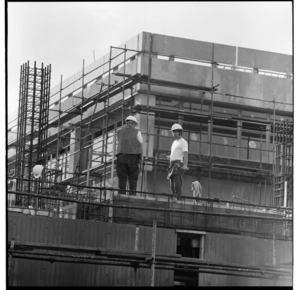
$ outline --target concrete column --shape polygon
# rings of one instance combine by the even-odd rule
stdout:
[[[242,121],[237,121],[237,156],[236,156],[239,160],[241,156],[241,148],[240,150],[242,135]],[[242,113],[241,109],[238,109],[238,117],[241,117]]]
[[[207,132],[207,156],[210,156],[211,145],[212,139],[212,127],[211,120],[209,117],[208,121]],[[208,108],[208,112],[210,112],[210,109],[211,105],[209,105]]]
[[[69,153],[70,157],[69,162],[69,171],[70,173],[74,173],[75,169],[76,166],[79,158],[80,152],[76,152],[77,151],[80,149],[80,129],[75,129],[77,130],[72,131],[70,135],[71,136],[70,143],[70,149]],[[76,153],[74,154],[75,151]]]
[[[181,116],[179,116],[178,118],[178,122],[183,128],[183,122],[184,118]],[[179,101],[179,110],[183,110],[183,101]]]
[[[150,112],[149,112],[147,117],[147,114],[137,114],[136,117],[139,124],[136,128],[140,130],[142,134],[143,140],[143,157],[153,157],[154,139],[154,130],[155,114]],[[148,98],[147,94],[140,94],[135,97],[134,105],[140,105],[147,106],[147,98]],[[147,191],[147,171],[152,171],[152,165],[145,165],[144,170],[144,175],[145,177],[143,183],[143,191]],[[156,99],[156,95],[149,95],[149,103],[148,101],[149,106],[155,106]],[[141,179],[142,171],[137,185],[137,190],[141,190]],[[148,117],[148,122],[147,120]]]
[[[270,150],[270,143],[271,129],[271,125],[267,125],[266,128],[266,150]],[[268,151],[267,155],[268,154],[267,161],[269,164],[270,160],[270,155]],[[270,113],[267,113],[267,121],[270,121]]]

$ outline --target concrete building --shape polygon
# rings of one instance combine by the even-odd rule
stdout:
[[[10,284],[15,285],[101,285],[138,286],[143,285],[226,286],[291,285],[292,251],[293,171],[293,90],[292,56],[263,51],[142,32],[119,47],[110,47],[109,53],[88,66],[83,65],[83,69],[50,89],[50,81],[45,87],[49,86],[47,108],[40,109],[40,118],[34,123],[34,113],[27,115],[20,110],[8,120],[8,176],[11,181],[8,202],[8,241],[15,239],[13,245],[17,254],[10,255]],[[130,113],[136,116],[144,140],[143,153],[137,194],[133,196],[119,194],[115,168],[116,132]],[[173,139],[169,129],[175,123],[181,124],[184,130],[183,136],[189,143],[189,171],[184,175],[183,201],[171,201],[169,186],[166,176],[167,161],[159,158],[161,153],[169,153]],[[39,256],[22,252],[22,245],[38,250],[73,251],[77,253],[77,265],[70,261],[76,257],[52,256],[47,252]],[[190,183],[199,180],[203,188],[202,196],[195,204]],[[91,264],[98,247],[103,247],[97,257],[105,252],[106,264],[100,258],[99,265]],[[32,168],[40,163],[45,167],[39,179],[32,177]],[[24,274],[27,263],[31,263],[34,271]],[[85,260],[78,258],[79,252],[90,256]],[[20,99],[25,98],[27,88],[24,84],[24,92],[20,94]],[[29,259],[40,259],[36,265]],[[24,69],[24,81],[29,64]]]

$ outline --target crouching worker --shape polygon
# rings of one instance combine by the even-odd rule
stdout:
[[[174,197],[173,200],[176,201],[176,199],[181,200],[183,183],[183,176],[185,171],[188,170],[187,163],[188,165],[188,144],[186,140],[182,136],[183,129],[180,124],[175,123],[171,129],[174,140],[171,149],[171,154],[169,155],[163,154],[159,156],[170,160],[170,165],[168,169],[168,177],[166,178],[170,180],[170,190]]]
[[[117,150],[117,166],[116,166],[119,183],[120,194],[126,194],[126,190],[127,180],[129,181],[129,189],[134,192],[129,192],[129,195],[135,195],[139,173],[139,163],[142,156],[143,149],[142,147],[143,139],[140,131],[135,128],[138,124],[137,119],[133,116],[128,116],[125,121],[126,124],[117,132],[118,147]]]

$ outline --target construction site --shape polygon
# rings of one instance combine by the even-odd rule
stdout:
[[[293,276],[293,57],[289,55],[151,33],[142,32],[123,44],[107,47],[107,54],[87,66],[83,59],[82,70],[64,78],[61,74],[61,82],[53,87],[51,79],[51,65],[27,61],[20,66],[19,109],[7,119],[7,282],[9,286],[293,286]],[[133,193],[128,189],[125,195],[120,193],[116,171],[117,132],[130,114],[137,119],[143,138],[143,155],[139,165],[137,191]],[[181,200],[173,201],[167,176],[168,160],[160,157],[162,153],[170,154],[173,139],[170,129],[175,122],[183,126],[183,137],[188,143],[188,170],[184,175],[183,195]],[[201,198],[193,196],[190,184],[199,180],[203,189]]]

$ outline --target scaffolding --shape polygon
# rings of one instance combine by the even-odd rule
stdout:
[[[274,206],[293,207],[293,124],[288,122],[288,120],[280,122],[276,122],[274,127],[275,137],[274,135],[275,147],[274,177],[275,182],[274,185]]]
[[[17,188],[8,192],[17,196],[18,205],[24,211],[51,217],[122,223],[149,226],[155,221],[155,227],[192,231],[201,230],[209,232],[231,234],[273,239],[275,245],[276,239],[291,241],[293,234],[292,223],[293,207],[293,124],[287,120],[278,121],[276,104],[291,105],[287,103],[250,98],[256,102],[274,104],[273,118],[259,119],[240,114],[232,115],[216,110],[218,106],[231,110],[232,104],[223,103],[217,98],[230,96],[243,101],[250,99],[244,96],[225,94],[218,91],[219,84],[215,82],[215,69],[226,69],[214,61],[214,44],[210,62],[173,55],[169,56],[152,51],[153,39],[151,35],[148,50],[140,50],[110,46],[108,60],[86,73],[84,59],[80,77],[65,85],[61,76],[57,102],[50,107],[50,66],[45,69],[29,69],[29,63],[22,66],[21,71],[17,141],[10,145],[16,146],[16,160],[11,162],[10,166],[15,165]],[[28,243],[18,241],[11,243],[10,257],[48,261],[105,264],[109,265],[152,269],[151,283],[153,282],[155,269],[170,269],[175,271],[176,266],[182,266],[187,271],[248,277],[269,278],[277,274],[290,277],[290,272],[275,265],[271,267],[258,266],[241,269],[240,265],[222,264],[177,257],[170,262],[168,257],[162,257],[155,252],[132,255],[131,251],[119,252],[102,249],[105,261],[100,257],[79,256],[77,246]],[[159,147],[162,139],[166,138],[165,129],[169,124],[165,119],[175,120],[179,123],[197,121],[197,126],[192,130],[188,130],[186,141],[198,143],[196,158],[190,158],[188,167],[191,172],[208,178],[207,197],[193,197],[184,195],[180,203],[174,204],[169,193],[160,192],[156,185],[157,175],[167,169],[168,161],[159,157],[167,149]],[[136,192],[137,196],[121,196],[115,182],[116,171],[115,166],[116,132],[124,123],[125,116],[139,114],[145,122],[146,149],[141,165],[140,186]],[[174,59],[197,62],[211,68],[210,86],[188,84],[155,78],[152,74],[152,60],[160,57],[170,60]],[[212,178],[244,180],[259,183],[259,202],[255,202],[233,194],[232,200],[213,197],[212,192]],[[226,124],[229,130],[233,128],[241,140],[243,129],[247,134],[243,136],[247,143],[232,145],[224,141],[223,147],[234,149],[238,158],[244,151],[247,157],[245,162],[222,162],[212,154],[216,145],[213,136],[222,124]],[[187,105],[183,103],[181,94],[169,94],[164,91],[157,93],[156,87],[184,90],[198,93],[198,98],[186,97]],[[130,69],[130,61],[135,60],[143,56],[148,63],[146,75]],[[45,164],[45,170],[40,180],[35,180],[30,174],[35,164]],[[253,147],[251,126],[255,127],[257,138],[260,142],[260,148]],[[254,166],[250,164],[250,153],[256,151],[260,160]],[[272,202],[266,202],[266,186],[272,187]],[[141,94],[147,97],[143,104],[135,103],[135,97]],[[153,191],[148,190],[149,176],[150,170],[153,175]],[[171,109],[163,103],[178,100],[178,106]],[[72,106],[66,107],[62,102],[72,97]],[[24,245],[43,252],[24,251]],[[269,141],[268,148],[263,148],[261,144],[264,139]],[[70,88],[79,81],[81,86],[70,92]],[[102,74],[91,77],[97,69],[103,69]],[[95,249],[85,248],[83,254],[95,252]],[[156,95],[156,104],[150,102],[151,95]],[[55,254],[44,253],[44,249],[56,251]],[[93,91],[89,94],[88,88],[94,85]],[[154,131],[149,130],[152,120]],[[192,107],[192,101],[197,104],[196,109]],[[261,199],[264,190],[265,200]]]
[[[15,171],[16,181],[16,189],[19,191],[30,192],[33,190],[40,192],[41,182],[40,180],[35,182],[30,179],[33,167],[37,164],[45,165],[47,158],[47,142],[48,118],[50,94],[50,87],[51,67],[50,65],[44,68],[43,63],[41,68],[36,68],[36,62],[34,62],[34,67],[30,68],[29,61],[21,66],[20,81],[20,88],[17,131],[17,139],[15,144],[16,148]],[[27,181],[20,179],[20,178],[28,177]],[[17,196],[17,203],[21,202]]]
[[[46,143],[41,143],[45,151],[48,145],[48,152],[55,152],[55,162],[51,164],[51,157],[44,179],[46,185],[42,189],[52,189],[51,194],[57,194],[57,189],[61,187],[61,195],[79,197],[87,200],[94,190],[82,190],[79,186],[104,187],[104,200],[113,200],[113,192],[118,191],[114,183],[115,169],[114,162],[115,135],[118,128],[123,125],[125,115],[140,113],[146,117],[146,128],[149,128],[149,116],[155,116],[157,124],[157,133],[143,132],[146,136],[146,152],[141,165],[142,170],[141,195],[147,196],[147,168],[153,168],[154,180],[158,171],[163,171],[168,166],[167,161],[159,158],[160,150],[159,146],[161,133],[160,125],[162,116],[170,116],[181,124],[185,119],[196,118],[200,125],[199,130],[199,160],[189,160],[189,168],[208,177],[208,198],[212,198],[211,193],[211,180],[214,175],[229,176],[236,178],[240,176],[251,179],[259,179],[261,190],[266,190],[266,184],[273,184],[274,191],[280,192],[274,196],[273,206],[278,207],[286,206],[292,207],[291,169],[293,156],[291,135],[291,131],[284,133],[286,137],[275,137],[277,155],[273,154],[274,164],[284,164],[280,166],[273,166],[273,171],[263,167],[262,155],[272,153],[272,149],[256,148],[260,156],[259,167],[251,167],[232,164],[222,164],[215,161],[212,154],[214,144],[212,136],[216,126],[223,122],[227,122],[230,126],[241,127],[242,123],[252,122],[260,129],[261,141],[264,135],[281,135],[278,125],[271,127],[275,120],[276,112],[275,104],[289,104],[274,101],[274,115],[273,120],[257,120],[241,116],[229,116],[223,113],[214,111],[216,101],[214,96],[229,96],[246,100],[246,97],[219,93],[218,88],[219,84],[214,84],[214,69],[222,69],[222,65],[214,62],[214,45],[212,49],[212,58],[211,62],[185,58],[181,56],[169,56],[152,51],[152,37],[150,37],[149,51],[130,49],[126,47],[110,47],[109,59],[100,66],[85,74],[85,66],[83,61],[82,75],[64,88],[62,78],[59,93],[58,110],[50,108],[50,112],[58,112],[50,122],[48,127],[57,127],[57,133],[52,135]],[[192,61],[211,67],[211,86],[192,85],[153,78],[151,74],[152,70],[152,59],[160,57]],[[200,96],[197,101],[200,105],[200,112],[181,106],[174,110],[150,105],[149,96],[156,93],[151,88],[155,86],[166,87],[190,91],[199,92]],[[82,82],[80,95],[75,93],[68,94],[78,100],[69,108],[65,110],[61,108],[63,90],[68,88],[80,79]],[[130,60],[136,59],[141,56],[148,56],[148,74],[131,74],[127,73],[126,68]],[[19,177],[23,176],[20,151],[22,146],[18,142],[16,165]],[[103,75],[96,77],[87,84],[84,82],[87,75],[103,66]],[[99,85],[99,91],[88,97],[85,94],[87,86],[92,83]],[[134,104],[134,97],[139,93],[143,93],[147,96],[146,105]],[[247,157],[252,149],[249,134],[246,148],[239,145],[235,146],[236,150],[247,150]],[[153,151],[153,157],[149,156],[149,146],[150,138],[156,138],[156,147]],[[288,201],[284,203],[284,184],[288,180]],[[179,100],[180,96],[162,93],[158,95]],[[287,152],[278,159],[278,148]],[[207,135],[207,140],[201,140],[202,133],[205,128]],[[201,151],[203,146],[207,147],[208,156],[203,155]],[[72,155],[74,155],[73,170],[68,163]],[[88,159],[86,165],[81,164],[82,156]],[[252,203],[236,195],[234,198],[241,200],[246,203]],[[136,91],[135,85],[146,85],[146,90],[141,87]],[[68,148],[74,146],[74,152],[68,154]],[[121,93],[122,97],[117,100],[112,99]],[[257,101],[273,103],[269,101],[250,98]],[[18,130],[18,137],[23,137],[23,133]],[[153,195],[158,193],[154,185]],[[24,191],[22,187],[17,187],[17,191]],[[192,141],[190,132],[187,141]],[[69,139],[71,143],[66,143],[63,139]],[[268,205],[263,200],[260,204]],[[159,104],[162,97],[158,97]],[[206,105],[209,109],[203,110]],[[243,129],[247,130],[246,124]]]

